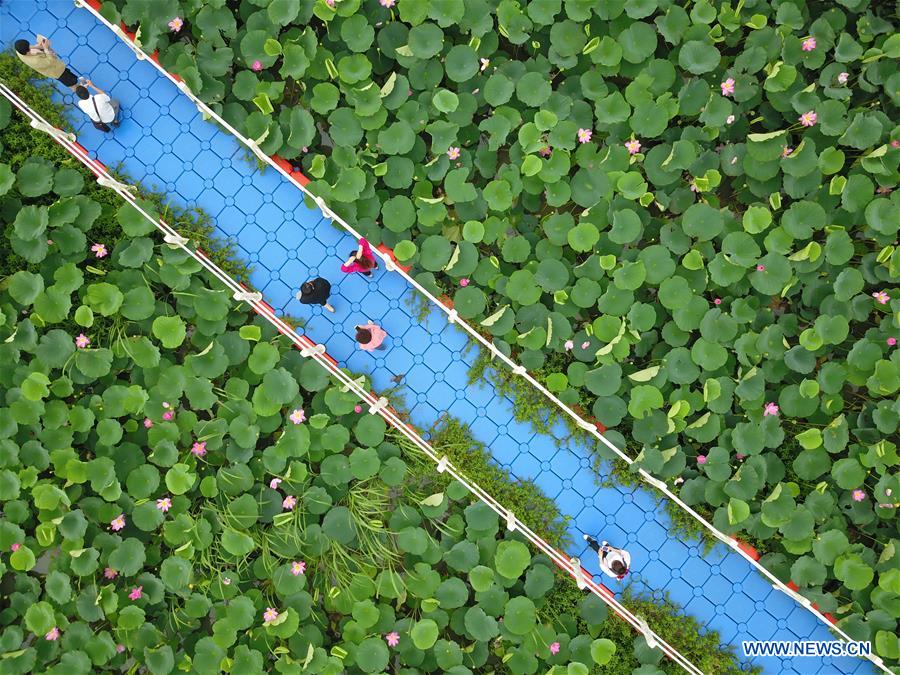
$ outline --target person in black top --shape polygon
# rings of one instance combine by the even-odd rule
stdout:
[[[299,301],[304,304],[315,304],[322,305],[327,311],[334,312],[336,311],[328,302],[331,290],[331,284],[324,278],[318,277],[312,280],[304,282],[301,286],[301,290],[296,296]]]

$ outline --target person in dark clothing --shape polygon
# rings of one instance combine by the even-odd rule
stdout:
[[[318,277],[312,280],[304,282],[301,286],[301,290],[296,296],[299,301],[304,304],[317,304],[322,306],[328,311],[333,313],[335,310],[328,302],[331,290],[331,284],[324,278]]]

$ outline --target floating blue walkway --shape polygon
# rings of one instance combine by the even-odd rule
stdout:
[[[193,103],[148,62],[137,60],[129,48],[85,9],[76,9],[71,0],[0,0],[0,43],[8,47],[20,34],[32,41],[34,33],[45,34],[74,71],[88,77],[122,103],[123,124],[111,134],[99,133],[75,108],[73,115],[79,142],[108,167],[121,163],[128,175],[147,186],[156,186],[182,205],[197,205],[210,214],[220,235],[234,239],[243,258],[253,266],[252,283],[279,312],[308,318],[303,332],[327,347],[328,353],[352,371],[369,374],[377,391],[395,386],[392,378],[400,374],[413,423],[429,429],[444,411],[470,424],[473,434],[488,447],[496,462],[520,478],[534,480],[571,518],[572,555],[578,555],[590,571],[598,573],[596,556],[584,547],[581,535],[586,532],[630,549],[634,570],[627,578],[635,589],[660,599],[665,593],[707,629],[718,631],[724,644],[734,645],[740,655],[743,640],[832,640],[829,630],[810,613],[770,585],[741,557],[721,544],[706,556],[697,542],[683,542],[668,536],[669,519],[654,497],[643,489],[598,487],[589,449],[572,444],[560,423],[554,435],[535,434],[529,425],[515,421],[511,401],[497,394],[489,382],[469,386],[466,375],[477,354],[465,332],[447,323],[444,313],[433,309],[421,326],[416,316],[414,292],[400,275],[377,271],[372,281],[339,272],[339,266],[357,242],[304,205],[302,192],[272,168],[261,173],[238,140],[201,117]],[[769,673],[872,673],[872,663],[859,659],[781,659],[773,657],[745,660]],[[318,274],[332,281],[334,314],[299,304],[294,298],[301,282]],[[384,352],[364,353],[356,347],[351,329],[371,318],[389,333]],[[602,582],[617,592],[621,585],[603,576]],[[73,96],[60,90],[60,98],[71,105]]]

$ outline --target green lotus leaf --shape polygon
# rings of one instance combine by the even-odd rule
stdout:
[[[863,482],[866,475],[865,470],[856,459],[850,458],[844,458],[835,462],[832,467],[831,473],[837,485],[843,489],[850,490],[859,487]]]
[[[390,659],[390,654],[387,646],[382,639],[375,637],[371,637],[362,641],[356,649],[356,658],[357,664],[362,671],[368,673],[378,673],[386,670]]]
[[[849,545],[849,541],[844,533],[837,530],[830,530],[819,535],[812,545],[812,549],[816,559],[821,563],[825,565],[833,565],[838,556],[847,550]]]
[[[93,310],[103,316],[110,316],[118,312],[124,300],[124,296],[116,286],[105,282],[87,285],[85,299],[86,304]]]
[[[834,572],[836,577],[841,580],[848,589],[853,590],[860,590],[866,588],[872,581],[874,577],[874,570],[867,564],[863,560],[860,556],[854,553],[846,552],[837,557],[834,563]]]
[[[49,222],[49,214],[46,207],[42,207],[30,205],[20,209],[16,215],[13,225],[13,230],[17,238],[24,241],[33,241],[41,237],[46,230]],[[46,245],[43,250],[46,251]]]
[[[542,565],[537,565],[528,570],[526,576],[525,591],[529,597],[535,599],[543,597],[554,587],[555,583],[554,574],[549,567]]]
[[[378,135],[378,142],[382,151],[388,154],[404,154],[410,151],[413,147],[415,139],[415,135],[411,127],[405,121],[399,121],[381,130]]]
[[[100,348],[96,349],[80,349],[75,352],[75,365],[79,372],[86,377],[96,379],[104,376],[110,372],[112,364],[113,356],[112,352],[105,348]]]
[[[642,224],[639,216],[634,210],[628,209],[623,209],[615,212],[613,216],[613,226],[609,234],[610,239],[616,243],[621,244],[630,243],[638,239],[642,230]]]
[[[459,98],[456,93],[453,92],[446,89],[439,89],[432,98],[432,103],[440,112],[447,113],[452,113],[459,107]]]
[[[49,163],[42,161],[26,161],[17,172],[17,187],[20,193],[26,197],[37,197],[46,194],[51,191],[54,178],[54,172],[52,167]]]
[[[509,579],[517,579],[527,568],[531,561],[531,557],[527,547],[523,543],[516,541],[502,541],[497,547],[494,559],[495,567],[498,573]]]
[[[444,33],[439,27],[429,22],[425,22],[410,29],[408,36],[408,48],[412,56],[422,60],[429,59],[435,56],[442,50],[444,41]]]
[[[84,179],[82,175],[79,171],[68,168],[61,168],[56,173],[53,182],[53,191],[60,196],[72,196],[80,193],[84,186]]]
[[[612,640],[605,638],[592,640],[590,647],[590,654],[595,663],[599,665],[607,665],[616,651],[616,645]]]
[[[24,623],[28,630],[34,634],[43,636],[53,628],[56,624],[52,605],[44,601],[39,601],[28,606],[24,614]]]
[[[178,495],[186,493],[192,487],[196,480],[196,474],[190,471],[190,467],[184,464],[176,464],[167,471],[165,478],[166,485],[171,493]]]
[[[536,621],[536,609],[532,600],[526,597],[513,597],[506,604],[503,618],[505,628],[517,635],[526,635],[535,627]]]
[[[696,40],[691,40],[682,45],[678,57],[678,62],[681,67],[691,73],[696,75],[700,75],[712,71],[718,67],[721,57],[719,51],[715,46]]]
[[[596,227],[592,223],[584,222],[578,224],[567,233],[567,241],[570,247],[575,251],[584,252],[592,250],[599,239],[599,232]],[[627,214],[633,212],[623,212]]]
[[[484,642],[488,641],[495,637],[499,634],[499,627],[497,621],[491,616],[487,614],[481,606],[474,606],[467,610],[464,617],[464,625],[467,632],[473,639]]]
[[[410,636],[416,648],[420,650],[430,649],[435,643],[439,634],[439,630],[435,621],[431,619],[426,618],[420,620],[415,623],[410,631]]]
[[[513,198],[510,184],[504,180],[493,180],[486,185],[483,191],[483,196],[488,205],[491,210],[502,212],[506,211],[511,207]]]

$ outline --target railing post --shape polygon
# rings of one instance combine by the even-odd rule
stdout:
[[[43,121],[44,120],[30,119],[30,125],[31,127],[44,132],[54,137],[61,138],[71,143],[76,142],[76,134],[69,132],[65,132]]]

